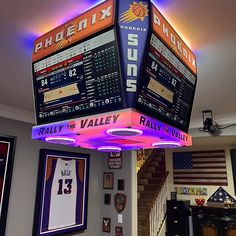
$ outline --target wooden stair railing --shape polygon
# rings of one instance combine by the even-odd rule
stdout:
[[[138,174],[138,179],[139,183],[145,183],[141,191],[140,189],[138,204],[138,236],[157,236],[160,230],[165,218],[165,207],[167,195],[167,177],[169,172],[166,172],[164,151],[159,149],[160,150],[154,149],[150,155],[146,162],[140,170]],[[144,177],[149,179],[143,179]],[[150,171],[150,173],[146,172]]]

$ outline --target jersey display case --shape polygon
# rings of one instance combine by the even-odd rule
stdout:
[[[37,125],[33,129],[33,139],[39,139],[45,141],[102,150],[130,150],[142,148],[191,146],[191,137],[187,134],[197,80],[196,65],[196,57],[172,27],[149,0],[137,1],[125,1],[107,0],[35,40],[32,66],[36,121]]]

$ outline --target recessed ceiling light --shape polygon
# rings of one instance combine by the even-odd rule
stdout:
[[[98,148],[98,151],[107,152],[118,152],[122,150],[120,147],[114,146],[102,146]]]
[[[164,142],[165,141],[161,142],[153,143],[152,146],[158,148],[172,148],[181,147],[182,145],[180,143],[172,141],[166,141]]]
[[[75,139],[66,137],[47,137],[45,140],[50,143],[59,144],[66,144],[64,145],[75,143],[76,141]]]
[[[143,131],[138,129],[128,128],[113,128],[115,129],[110,129],[106,131],[107,134],[111,136],[121,136],[125,137],[134,136],[139,136],[143,134]]]

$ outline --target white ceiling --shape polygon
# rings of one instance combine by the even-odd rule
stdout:
[[[190,46],[195,52],[197,56],[198,72],[198,81],[192,116],[192,125],[201,119],[201,111],[205,109],[212,109],[216,119],[225,119],[229,123],[236,122],[236,74],[235,70],[236,66],[236,0],[156,0],[157,6],[178,32],[186,39],[190,42]],[[13,114],[22,114],[23,109],[25,116],[32,114],[33,110],[32,81],[31,72],[31,52],[35,38],[71,18],[79,14],[90,6],[96,4],[95,0],[80,1],[78,0],[12,0],[1,0],[0,21],[0,70],[1,74],[0,79],[0,115],[13,111]]]

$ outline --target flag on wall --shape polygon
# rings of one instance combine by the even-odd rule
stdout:
[[[187,185],[213,185],[226,186],[228,185],[226,164],[225,157],[225,150],[217,150],[215,151],[207,151],[185,152],[173,152],[173,168],[174,184]]]

